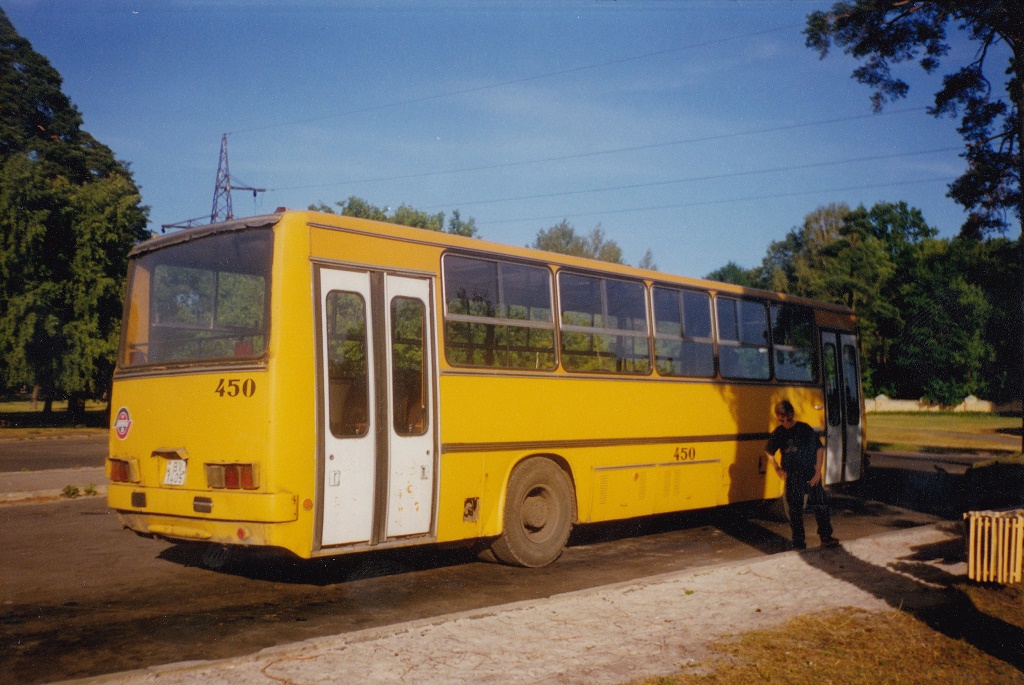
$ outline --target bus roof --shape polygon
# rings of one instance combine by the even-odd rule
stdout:
[[[129,254],[130,258],[172,245],[188,242],[216,233],[265,227],[277,224],[301,225],[377,236],[492,256],[501,255],[563,267],[610,273],[660,283],[694,287],[721,293],[750,296],[771,300],[799,303],[849,317],[853,317],[853,311],[844,305],[704,279],[681,276],[608,262],[504,244],[424,229],[310,210],[284,210],[276,214],[261,215],[181,230],[170,234],[158,236],[136,245]]]

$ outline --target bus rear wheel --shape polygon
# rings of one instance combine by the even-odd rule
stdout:
[[[558,465],[546,458],[536,457],[526,460],[515,467],[509,479],[505,502],[502,535],[490,546],[494,556],[503,563],[527,567],[540,567],[549,564],[559,557],[568,539],[575,516],[573,488],[568,477]]]

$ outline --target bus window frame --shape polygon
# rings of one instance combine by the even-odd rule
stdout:
[[[274,266],[277,259],[276,250],[277,243],[276,224],[272,222],[265,223],[248,220],[241,220],[212,229],[200,229],[159,237],[135,247],[130,253],[125,285],[121,332],[114,376],[168,372],[173,374],[185,370],[193,371],[203,368],[264,368],[268,365],[273,328]],[[136,269],[150,257],[161,252],[205,240],[212,240],[237,233],[252,234],[267,230],[270,237],[268,253],[269,259],[265,273],[228,272],[200,267],[183,267],[209,270],[217,276],[226,273],[257,276],[264,279],[262,321],[263,349],[257,354],[211,357],[177,360],[150,361],[150,354],[144,362],[129,363],[130,312],[133,304],[132,289]],[[157,263],[147,270],[147,299],[145,303],[145,325],[147,329],[147,346],[150,342],[153,325],[153,290]]]
[[[641,378],[653,376],[655,369],[650,290],[647,282],[642,279],[629,278],[610,273],[571,268],[559,268],[555,275],[557,299],[557,324],[558,338],[557,342],[562,370],[572,375],[593,374],[605,376]],[[642,291],[644,322],[644,330],[613,328],[602,326],[588,326],[563,323],[564,299],[562,291],[562,274],[585,278],[639,285]],[[647,368],[643,371],[632,371],[573,369],[566,366],[563,343],[563,333],[575,333],[585,335],[619,336],[633,338],[641,338],[645,341],[647,349]],[[608,301],[607,286],[601,286],[601,318],[606,321],[608,316]]]
[[[790,301],[773,299],[767,302],[768,308],[769,327],[768,332],[770,355],[771,377],[776,383],[788,385],[820,385],[823,379],[821,371],[822,361],[820,346],[821,328],[817,323],[814,315],[815,307]],[[773,312],[784,307],[800,308],[806,311],[811,329],[811,347],[803,348],[797,346],[776,344]],[[776,358],[777,351],[786,352],[801,351],[806,349],[810,355],[811,378],[806,380],[779,378],[777,369]]]
[[[723,381],[734,382],[755,383],[769,385],[776,382],[772,361],[772,347],[770,321],[770,305],[773,300],[739,294],[716,292],[714,296],[715,342],[717,377]],[[765,339],[763,345],[743,342],[742,335],[741,319],[737,310],[736,333],[737,337],[735,341],[722,339],[722,329],[719,310],[719,304],[720,300],[729,300],[739,304],[745,302],[759,305],[763,311],[764,317],[764,333]],[[750,349],[757,349],[759,353],[767,354],[767,374],[763,376],[750,376],[726,375],[723,370],[722,359],[722,351],[723,347],[735,350]]]
[[[504,255],[487,253],[480,254],[458,250],[445,250],[440,257],[440,288],[442,307],[442,346],[446,362],[454,368],[484,371],[554,373],[560,366],[559,345],[559,326],[556,318],[557,308],[556,286],[552,267],[549,263],[513,258]],[[501,265],[508,264],[543,270],[547,277],[549,321],[503,317],[492,317],[469,314],[451,313],[449,309],[448,274],[448,257],[486,262],[496,265],[498,280],[497,284],[498,308],[503,304],[504,287]],[[449,349],[447,323],[464,323],[551,331],[552,347],[551,352],[552,362],[549,366],[531,367],[505,365],[468,364],[451,360]]]
[[[653,343],[652,348],[655,368],[659,376],[672,379],[684,379],[713,380],[719,377],[717,342],[717,324],[713,294],[710,290],[660,282],[654,282],[649,285],[651,314],[649,326],[651,331]],[[664,373],[658,369],[657,345],[659,340],[683,343],[695,343],[709,346],[711,353],[711,373],[707,375]],[[678,336],[673,333],[663,333],[658,331],[658,320],[655,293],[656,288],[675,293],[677,309],[681,301],[684,307],[679,311],[681,332]],[[709,333],[708,337],[689,335],[686,328],[686,307],[683,299],[687,293],[704,296],[707,306]]]

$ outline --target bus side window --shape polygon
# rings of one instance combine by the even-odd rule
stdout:
[[[327,314],[328,400],[331,433],[337,437],[356,437],[366,435],[369,426],[368,399],[368,371],[365,303],[361,295],[351,292],[331,291],[326,298]]]
[[[562,364],[567,371],[633,374],[646,374],[651,370],[645,288],[642,283],[564,272],[558,275],[561,300]]]
[[[447,360],[454,366],[547,370],[555,369],[555,339],[551,292],[551,275],[548,268],[505,261],[487,260],[450,254],[444,256],[445,313],[444,348]]]
[[[839,385],[839,376],[836,345],[832,343],[824,343],[823,348],[823,360],[827,423],[832,426],[839,426],[842,420],[842,413],[841,409],[842,403],[841,391]]]
[[[808,307],[787,303],[772,303],[770,308],[772,337],[773,361],[776,380],[785,381],[812,382],[817,380],[817,372],[814,319],[812,310]]]
[[[845,387],[848,425],[855,426],[860,425],[860,379],[857,358],[857,349],[852,345],[843,345],[842,356],[843,372]]]
[[[767,308],[762,302],[718,296],[716,300],[718,321],[719,360],[721,375],[726,378],[766,380],[770,379],[768,324]]]
[[[712,338],[710,296],[703,292],[678,290],[655,285],[652,291],[654,303],[655,331],[655,352],[658,373],[665,376],[714,377],[714,356]]]
[[[400,435],[421,435],[426,432],[428,419],[426,414],[427,404],[425,393],[427,389],[424,341],[425,317],[425,306],[421,300],[407,297],[396,297],[391,301],[392,363],[393,424],[395,432]]]

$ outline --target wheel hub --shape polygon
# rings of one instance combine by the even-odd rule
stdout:
[[[548,498],[544,492],[531,493],[523,503],[522,510],[522,521],[524,528],[533,532],[541,530],[547,525],[550,512]]]

